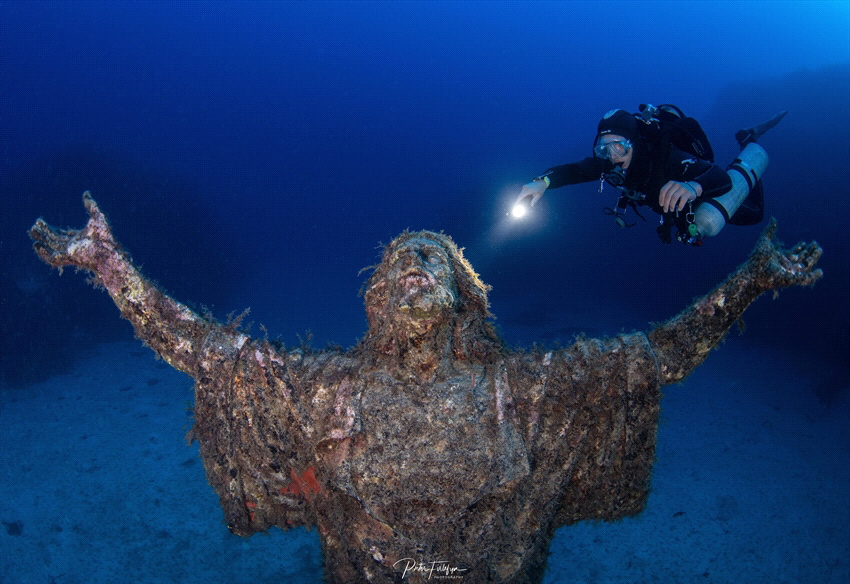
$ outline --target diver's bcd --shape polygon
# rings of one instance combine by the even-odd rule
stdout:
[[[737,221],[735,215],[743,203],[751,193],[756,194],[756,190],[761,188],[759,181],[767,167],[769,158],[765,150],[758,143],[749,143],[726,170],[732,181],[732,188],[725,194],[719,197],[705,200],[696,208],[694,222],[701,236],[706,237],[713,236],[720,232],[727,222],[734,224],[751,224]]]
[[[640,104],[640,113],[634,115],[643,122],[642,133],[645,139],[654,144],[661,142],[668,143],[683,151],[709,162],[714,162],[714,154],[713,149],[704,131],[697,120],[684,114],[682,110],[673,104],[663,104],[656,107],[651,104]]]

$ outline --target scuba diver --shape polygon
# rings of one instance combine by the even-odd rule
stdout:
[[[550,188],[599,180],[601,193],[604,181],[617,188],[621,193],[615,209],[605,207],[604,212],[612,216],[620,227],[633,227],[636,223],[627,223],[625,215],[629,207],[643,220],[639,207],[647,206],[661,215],[661,224],[656,230],[663,243],[672,243],[674,226],[677,240],[686,244],[701,246],[705,237],[714,236],[728,223],[735,225],[755,225],[763,219],[763,188],[760,180],[768,163],[767,153],[756,141],[783,118],[786,110],[765,123],[736,133],[741,152],[725,171],[714,163],[714,154],[708,139],[696,120],[686,116],[676,106],[665,104],[659,106],[641,105],[639,113],[633,114],[621,109],[608,111],[598,125],[593,155],[577,162],[553,167],[522,187],[513,209],[514,216],[520,217]]]

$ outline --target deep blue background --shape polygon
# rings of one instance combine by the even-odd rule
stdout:
[[[786,349],[805,368],[829,370],[827,385],[838,391],[847,372],[850,283],[848,161],[850,157],[850,5],[845,2],[292,2],[3,2],[0,6],[0,138],[3,380],[13,386],[57,372],[93,343],[132,335],[103,293],[88,289],[79,275],[52,273],[32,255],[26,230],[40,214],[51,224],[81,227],[86,219],[79,196],[89,188],[113,222],[116,235],[147,273],[180,300],[219,316],[252,307],[251,319],[292,345],[311,331],[314,345],[353,344],[365,329],[358,270],[377,261],[379,247],[406,228],[444,230],[460,244],[486,283],[493,285],[492,309],[509,343],[569,342],[574,333],[611,334],[669,318],[719,281],[746,257],[761,228],[729,227],[701,249],[661,245],[651,223],[620,231],[600,210],[617,200],[610,188],[600,196],[594,183],[549,192],[528,222],[510,223],[504,215],[520,185],[550,166],[587,156],[599,117],[614,106],[635,110],[639,103],[674,103],[703,122],[723,166],[737,153],[734,132],[789,108],[787,119],[761,141],[772,157],[765,179],[768,213],[778,218],[782,240],[816,239],[823,245],[825,278],[812,290],[784,291],[777,301],[760,300],[747,315],[748,336]]]

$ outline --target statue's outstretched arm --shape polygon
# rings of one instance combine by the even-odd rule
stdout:
[[[88,192],[83,195],[83,202],[91,217],[82,230],[65,230],[52,227],[39,218],[28,233],[34,241],[34,249],[40,258],[53,267],[73,266],[94,273],[93,281],[106,289],[118,307],[123,317],[129,320],[135,329],[137,336],[174,367],[191,375],[197,371],[197,350],[212,329],[221,326],[196,313],[166,295],[140,273],[114,238],[106,218]]]
[[[816,242],[798,244],[790,250],[784,250],[773,239],[776,228],[776,221],[772,219],[747,261],[712,292],[698,300],[680,314],[651,331],[648,336],[657,354],[663,384],[673,383],[682,379],[701,363],[722,338],[725,333],[740,317],[749,304],[765,291],[783,287],[812,285],[823,275],[822,270],[814,268],[823,251]]]

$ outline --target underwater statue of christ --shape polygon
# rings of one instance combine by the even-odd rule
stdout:
[[[194,437],[198,440],[208,480],[218,495],[230,530],[243,537],[277,527],[315,526],[321,536],[326,579],[333,582],[418,582],[445,575],[464,582],[541,582],[554,529],[583,520],[613,520],[641,512],[647,498],[655,452],[661,386],[680,381],[705,359],[751,302],[767,290],[814,284],[823,274],[815,266],[823,251],[815,242],[784,250],[773,240],[775,222],[766,229],[748,259],[717,288],[648,333],[622,334],[610,339],[578,339],[572,346],[555,350],[515,350],[503,345],[489,321],[487,289],[449,236],[425,231],[404,233],[389,244],[363,290],[369,327],[363,339],[351,350],[287,350],[264,339],[251,338],[234,323],[222,324],[175,301],[142,275],[114,238],[108,222],[88,192],[83,200],[91,218],[82,230],[56,229],[39,219],[30,231],[36,253],[49,265],[91,271],[94,283],[106,289],[139,338],[164,360],[195,379]]]

